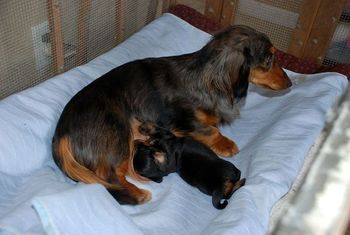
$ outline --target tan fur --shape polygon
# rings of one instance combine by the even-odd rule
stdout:
[[[208,126],[208,132],[211,132],[205,135],[197,132],[190,133],[191,138],[192,137],[196,140],[206,145],[212,149],[216,154],[226,157],[228,157],[239,152],[239,150],[237,146],[233,141],[222,135],[218,129],[218,128],[210,126]]]
[[[127,175],[130,170],[130,166],[128,158],[127,160],[125,160],[116,168],[115,173],[119,183],[123,186],[127,188],[129,192],[132,197],[137,199],[138,203],[144,203],[152,199],[152,195],[148,190],[140,189],[126,180],[125,176]]]
[[[216,126],[220,121],[220,118],[216,116],[212,115],[209,114],[201,110],[196,110],[195,113],[196,118],[203,124],[208,125]]]
[[[71,148],[71,144],[68,137],[64,135],[64,137],[60,139],[58,144],[57,153],[59,154],[62,166],[63,171],[71,178],[74,180],[79,181],[86,183],[98,183],[103,185],[107,188],[114,189],[118,189],[122,188],[118,185],[108,183],[105,179],[100,178],[95,172],[93,172],[87,168],[78,163],[74,158],[72,154]]]
[[[128,161],[127,166],[128,164],[128,169],[126,172],[128,176],[140,182],[144,183],[149,181],[149,179],[138,174],[136,172],[134,168],[133,161],[135,153],[135,142],[142,141],[140,142],[147,141],[149,137],[145,135],[140,132],[141,121],[140,123],[137,119],[132,119],[130,123],[131,123],[132,136],[129,140],[129,150],[130,156],[128,157]]]
[[[233,190],[234,186],[234,183],[230,180],[228,180],[224,182],[224,195],[226,196],[230,194]]]

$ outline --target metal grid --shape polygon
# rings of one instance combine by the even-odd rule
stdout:
[[[302,0],[289,1],[281,0],[262,0],[258,1],[252,0],[246,0],[244,1],[238,1],[238,4],[234,20],[234,24],[242,24],[250,26],[268,35],[275,46],[281,50],[287,51],[289,46],[290,42],[291,35],[297,23],[297,20],[299,16],[298,12],[302,2]]]
[[[55,75],[54,71],[53,34],[50,23],[53,17],[48,10],[51,2],[58,3],[60,27],[62,37],[64,64],[62,72],[85,63],[104,53],[138,30],[161,14],[162,0],[113,0],[103,1],[81,0],[77,1],[63,0],[37,0],[35,1],[0,1],[0,99],[13,93],[35,85]]]
[[[323,65],[335,65],[341,63],[343,63],[350,64],[350,2],[349,0],[344,10],[337,27],[335,31],[331,42],[326,54],[325,58],[323,62]]]
[[[36,65],[35,56],[32,43],[37,38],[33,38],[31,30],[32,26],[37,25],[41,22],[45,21],[47,17],[47,7],[45,2],[36,0],[34,5],[33,1],[0,1],[0,84],[0,97],[3,97],[17,91],[34,85],[42,81],[42,77],[47,77],[51,75],[51,73],[47,67],[43,65],[40,71],[36,69]],[[36,29],[38,33],[45,33],[40,29]],[[39,57],[37,63],[41,63]]]

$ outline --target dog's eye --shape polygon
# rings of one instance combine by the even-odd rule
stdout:
[[[273,60],[273,56],[269,56],[265,61],[265,68],[269,69],[270,68],[271,68]]]

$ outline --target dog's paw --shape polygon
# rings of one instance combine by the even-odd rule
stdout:
[[[238,146],[231,140],[223,136],[215,143],[215,144],[211,146],[211,149],[218,155],[225,157],[233,156],[239,152]]]
[[[138,200],[138,204],[142,204],[147,202],[151,200],[152,198],[152,193],[150,191],[142,189],[138,189],[141,191],[138,193],[137,202]]]

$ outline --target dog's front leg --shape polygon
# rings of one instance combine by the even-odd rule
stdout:
[[[202,126],[201,128],[197,128],[196,131],[190,133],[190,136],[194,138],[196,140],[206,145],[212,149],[216,154],[221,156],[228,157],[236,154],[240,151],[239,150],[236,144],[231,140],[224,136],[220,133],[219,129],[213,126]]]
[[[195,111],[195,117],[196,121],[195,126],[196,126],[195,131],[190,134],[195,139],[205,144],[211,148],[216,154],[227,157],[227,156],[231,156],[237,154],[239,150],[236,144],[231,140],[221,134],[217,126],[220,122],[220,118],[203,110],[199,109]]]

